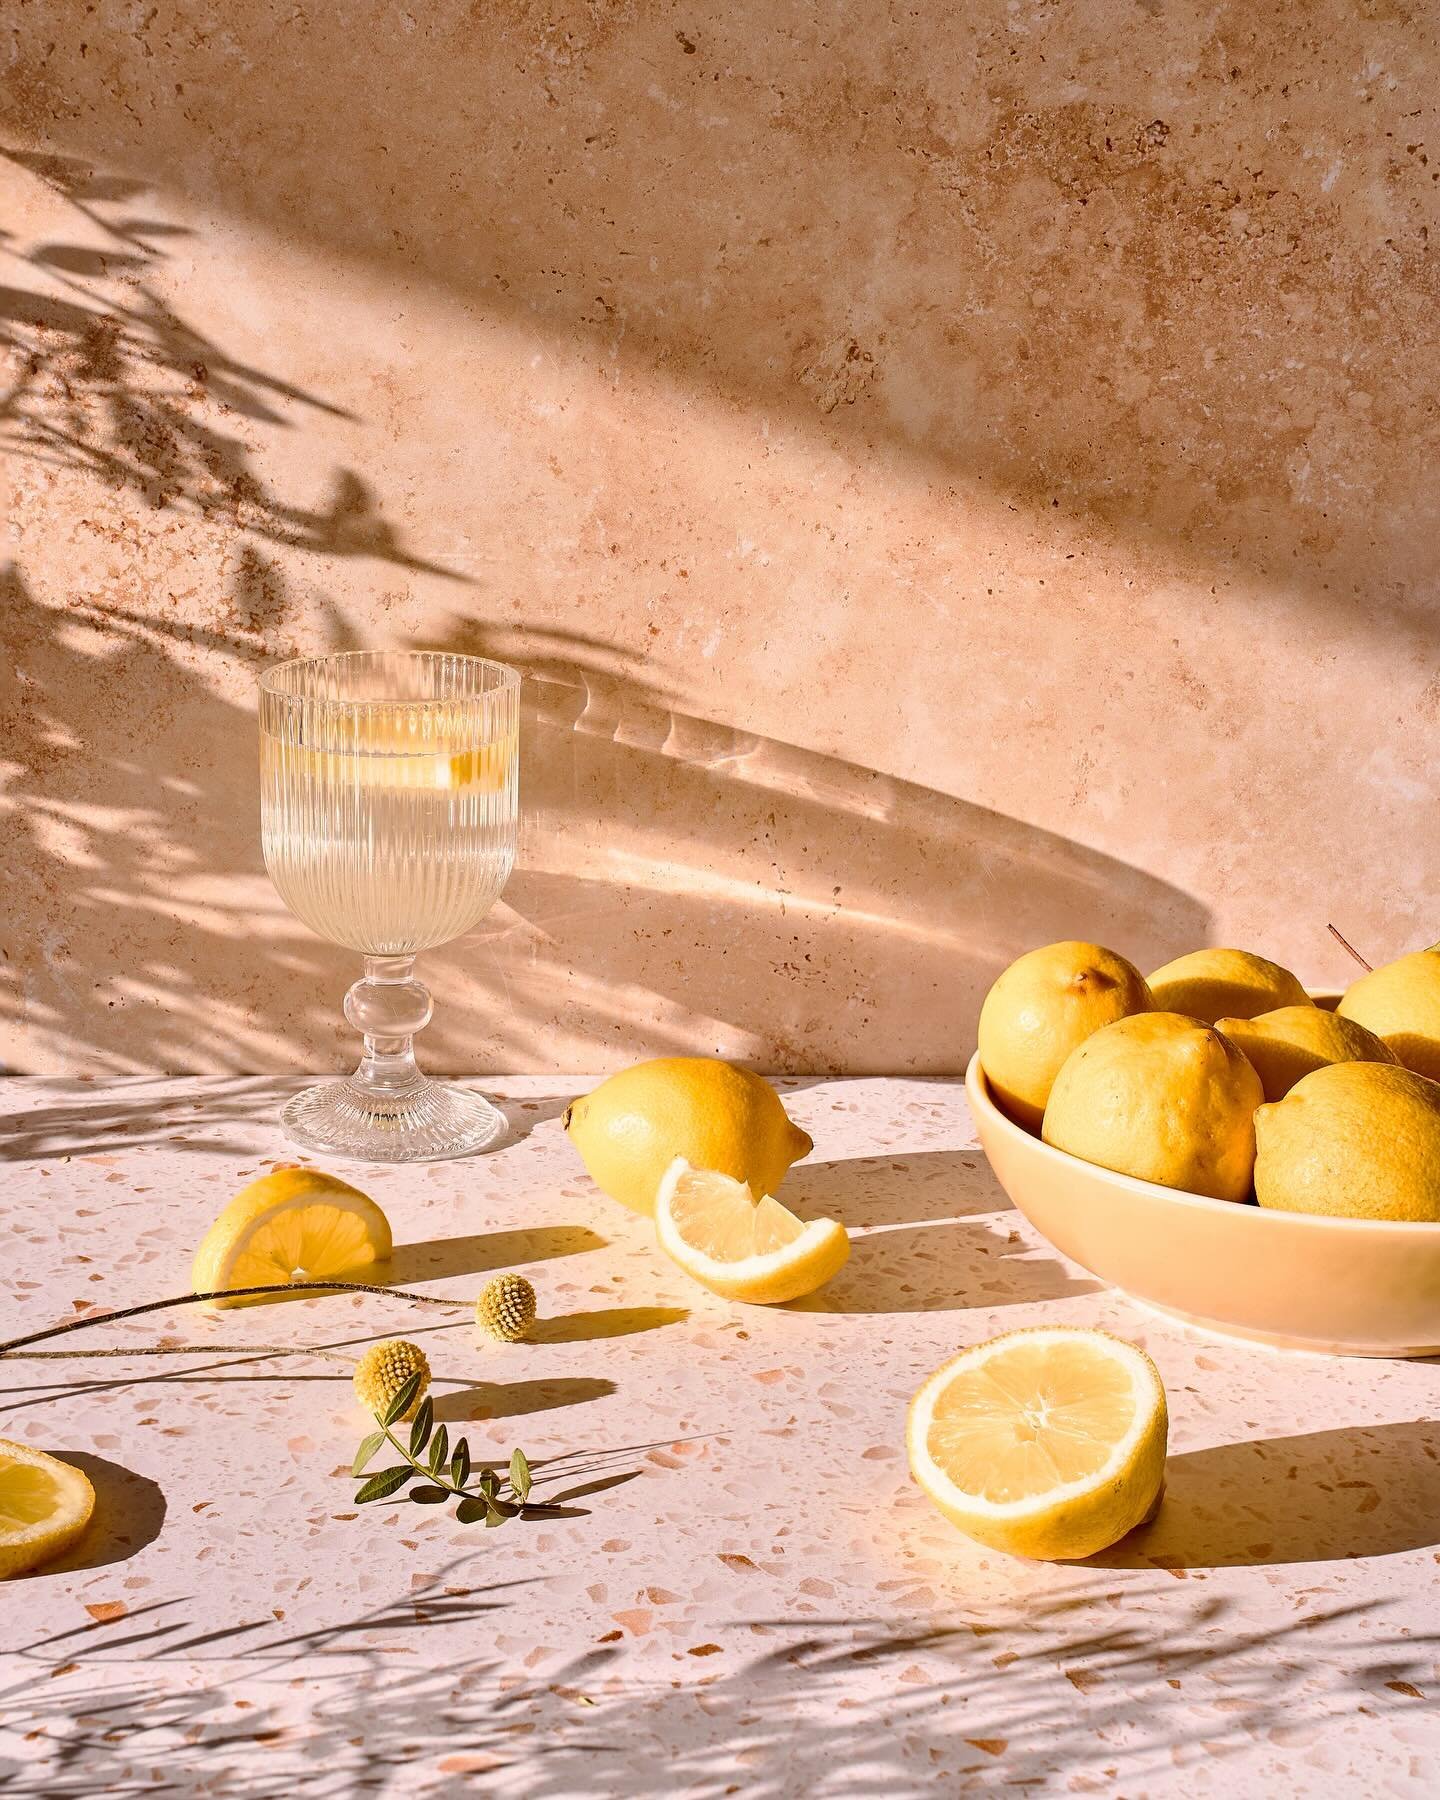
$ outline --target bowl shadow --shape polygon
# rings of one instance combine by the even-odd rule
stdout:
[[[1013,1210],[1012,1204],[996,1180],[981,1149],[908,1152],[795,1165],[786,1175],[781,1199],[803,1217],[831,1216],[850,1229],[917,1224]]]

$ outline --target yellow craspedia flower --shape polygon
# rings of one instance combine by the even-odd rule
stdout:
[[[490,1280],[476,1304],[476,1320],[483,1331],[500,1341],[513,1342],[523,1338],[536,1318],[537,1300],[533,1285],[524,1277],[515,1273],[508,1273]]]
[[[401,1417],[407,1421],[414,1417],[430,1381],[430,1369],[425,1355],[419,1347],[406,1340],[385,1340],[367,1348],[356,1364],[353,1379],[354,1390],[362,1406],[375,1416],[382,1416],[406,1382],[417,1372],[421,1377],[420,1385],[410,1406]]]

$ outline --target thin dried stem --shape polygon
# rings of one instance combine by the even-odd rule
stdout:
[[[1363,957],[1332,923],[1327,925],[1327,929],[1336,939],[1353,959],[1367,972],[1373,972],[1373,965]]]
[[[0,1356],[9,1360],[59,1360],[101,1358],[126,1358],[142,1356],[185,1356],[233,1354],[261,1359],[278,1356],[307,1356],[349,1363],[355,1359],[321,1347],[259,1344],[195,1344],[157,1346],[143,1345],[131,1347],[120,1346],[65,1350],[4,1350]]]
[[[464,1308],[465,1302],[384,1285],[354,1282],[325,1282],[301,1281],[188,1293],[107,1313],[85,1316],[43,1330],[0,1342],[0,1356],[61,1335],[174,1307],[216,1300],[227,1300],[269,1294],[364,1292],[404,1299],[417,1304],[458,1309]]]

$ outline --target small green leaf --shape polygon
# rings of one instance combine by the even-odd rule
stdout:
[[[447,1459],[449,1450],[447,1428],[442,1421],[435,1434],[430,1449],[429,1466],[432,1473],[437,1473]]]
[[[424,1377],[418,1369],[402,1385],[390,1403],[380,1421],[382,1425],[387,1427],[397,1422],[409,1409],[420,1390]]]
[[[451,1480],[455,1487],[463,1488],[468,1481],[471,1465],[468,1441],[462,1437],[455,1446],[451,1466]]]
[[[517,1516],[521,1510],[520,1506],[512,1502],[497,1498],[489,1499],[488,1505],[491,1511],[499,1514],[502,1519],[508,1519]]]
[[[352,1475],[358,1477],[370,1459],[386,1440],[384,1431],[376,1431],[368,1435],[363,1439],[356,1452],[351,1471]]]
[[[528,1462],[522,1450],[517,1447],[512,1453],[509,1468],[509,1478],[512,1489],[522,1503],[528,1499],[532,1484],[532,1477]]]
[[[396,1492],[414,1473],[413,1468],[407,1464],[392,1467],[373,1475],[364,1483],[355,1496],[356,1503],[363,1503],[388,1497]]]
[[[451,1491],[447,1488],[435,1485],[424,1484],[413,1487],[407,1496],[410,1501],[420,1504],[431,1505],[445,1503],[451,1496]]]
[[[485,1469],[480,1473],[477,1484],[482,1495],[488,1499],[494,1497],[498,1491],[498,1480],[493,1470]]]
[[[423,1402],[412,1425],[409,1443],[409,1453],[412,1458],[417,1457],[430,1436],[433,1419],[433,1408],[431,1399],[427,1396]]]
[[[485,1524],[487,1528],[493,1528],[502,1525],[506,1520],[507,1516],[501,1512],[492,1504],[487,1511],[485,1518]]]
[[[455,1514],[456,1520],[464,1524],[474,1523],[486,1517],[489,1509],[485,1500],[477,1496],[467,1496],[458,1503]]]

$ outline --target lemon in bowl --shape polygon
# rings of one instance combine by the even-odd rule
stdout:
[[[1171,1012],[1142,1013],[1106,1026],[1074,1050],[1058,1074],[1043,1119],[1044,1142],[1085,1161],[1156,1184],[1222,1200],[1241,1201],[1249,1196],[1254,1160],[1253,1114],[1265,1097],[1260,1079],[1246,1057],[1215,1027]]]
[[[1093,943],[1067,939],[1026,953],[1009,965],[994,982],[982,1005],[978,1025],[979,1051],[997,1099],[1012,1118],[1038,1131],[1055,1078],[1070,1053],[1099,1029],[1129,1015],[1152,1009],[1152,996],[1138,969],[1121,955]]]
[[[1156,1010],[1176,1012],[1212,1024],[1222,1016],[1249,1018],[1285,1006],[1314,1004],[1304,986],[1288,969],[1253,952],[1230,948],[1205,948],[1171,961],[1147,977]]]
[[[1306,1075],[1277,1103],[1261,1107],[1256,1114],[1255,1192],[1260,1208],[1356,1220],[1440,1224],[1440,1084],[1400,1067],[1374,1062],[1351,1061],[1324,1066]]]
[[[1336,1009],[1340,1016],[1361,1025],[1385,1041],[1404,1066],[1421,1075],[1440,1080],[1440,945],[1401,957],[1362,976],[1346,990]]]

